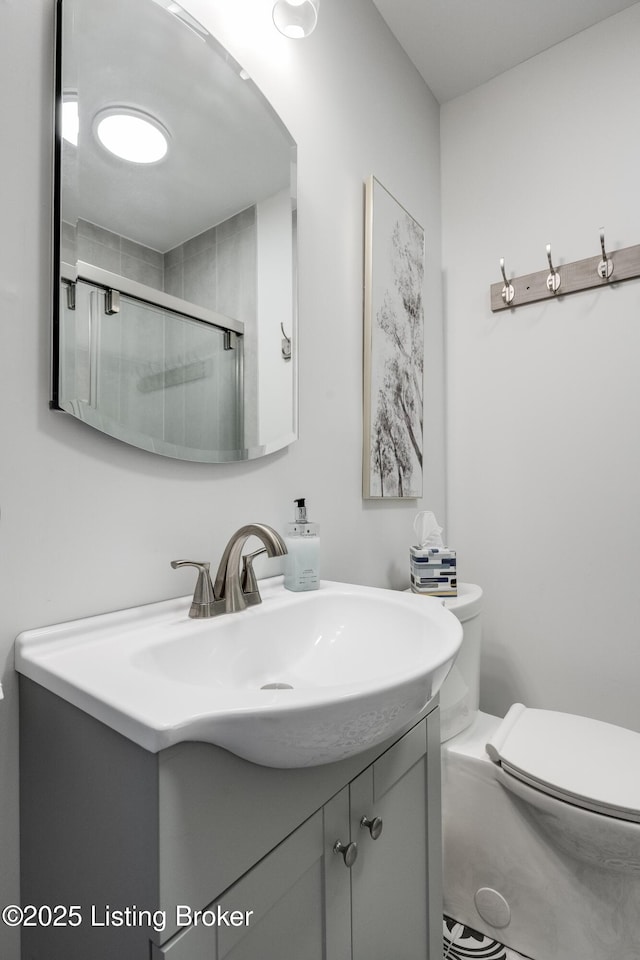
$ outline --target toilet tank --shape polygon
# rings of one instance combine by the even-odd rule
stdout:
[[[461,621],[463,628],[463,640],[458,654],[440,692],[441,724],[441,742],[448,740],[469,726],[475,718],[478,711],[479,701],[479,681],[481,638],[481,611],[482,589],[474,584],[458,583],[458,596],[454,597],[444,598],[444,605]]]

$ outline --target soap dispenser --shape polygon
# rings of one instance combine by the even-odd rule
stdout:
[[[294,501],[296,505],[294,522],[288,524],[285,536],[285,543],[288,551],[285,561],[284,587],[292,591],[304,591],[318,589],[319,583],[319,558],[320,548],[319,525],[308,520],[305,499],[301,498]]]

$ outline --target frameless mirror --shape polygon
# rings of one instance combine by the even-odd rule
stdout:
[[[52,405],[110,435],[153,452],[182,459],[218,462],[256,458],[286,446],[297,436],[295,142],[255,84],[221,45],[174,0],[58,0],[54,257],[54,299]]]

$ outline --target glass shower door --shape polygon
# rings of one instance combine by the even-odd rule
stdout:
[[[232,451],[235,459],[243,459],[243,337],[232,332],[81,280],[75,283],[61,282],[58,406],[82,420],[119,439],[154,452],[183,459],[214,461],[228,458]]]

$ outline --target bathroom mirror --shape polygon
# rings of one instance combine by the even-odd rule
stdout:
[[[127,443],[167,456],[210,462],[252,459],[285,447],[297,436],[295,142],[256,85],[208,31],[172,0],[58,0],[57,14],[53,365],[51,406]]]

